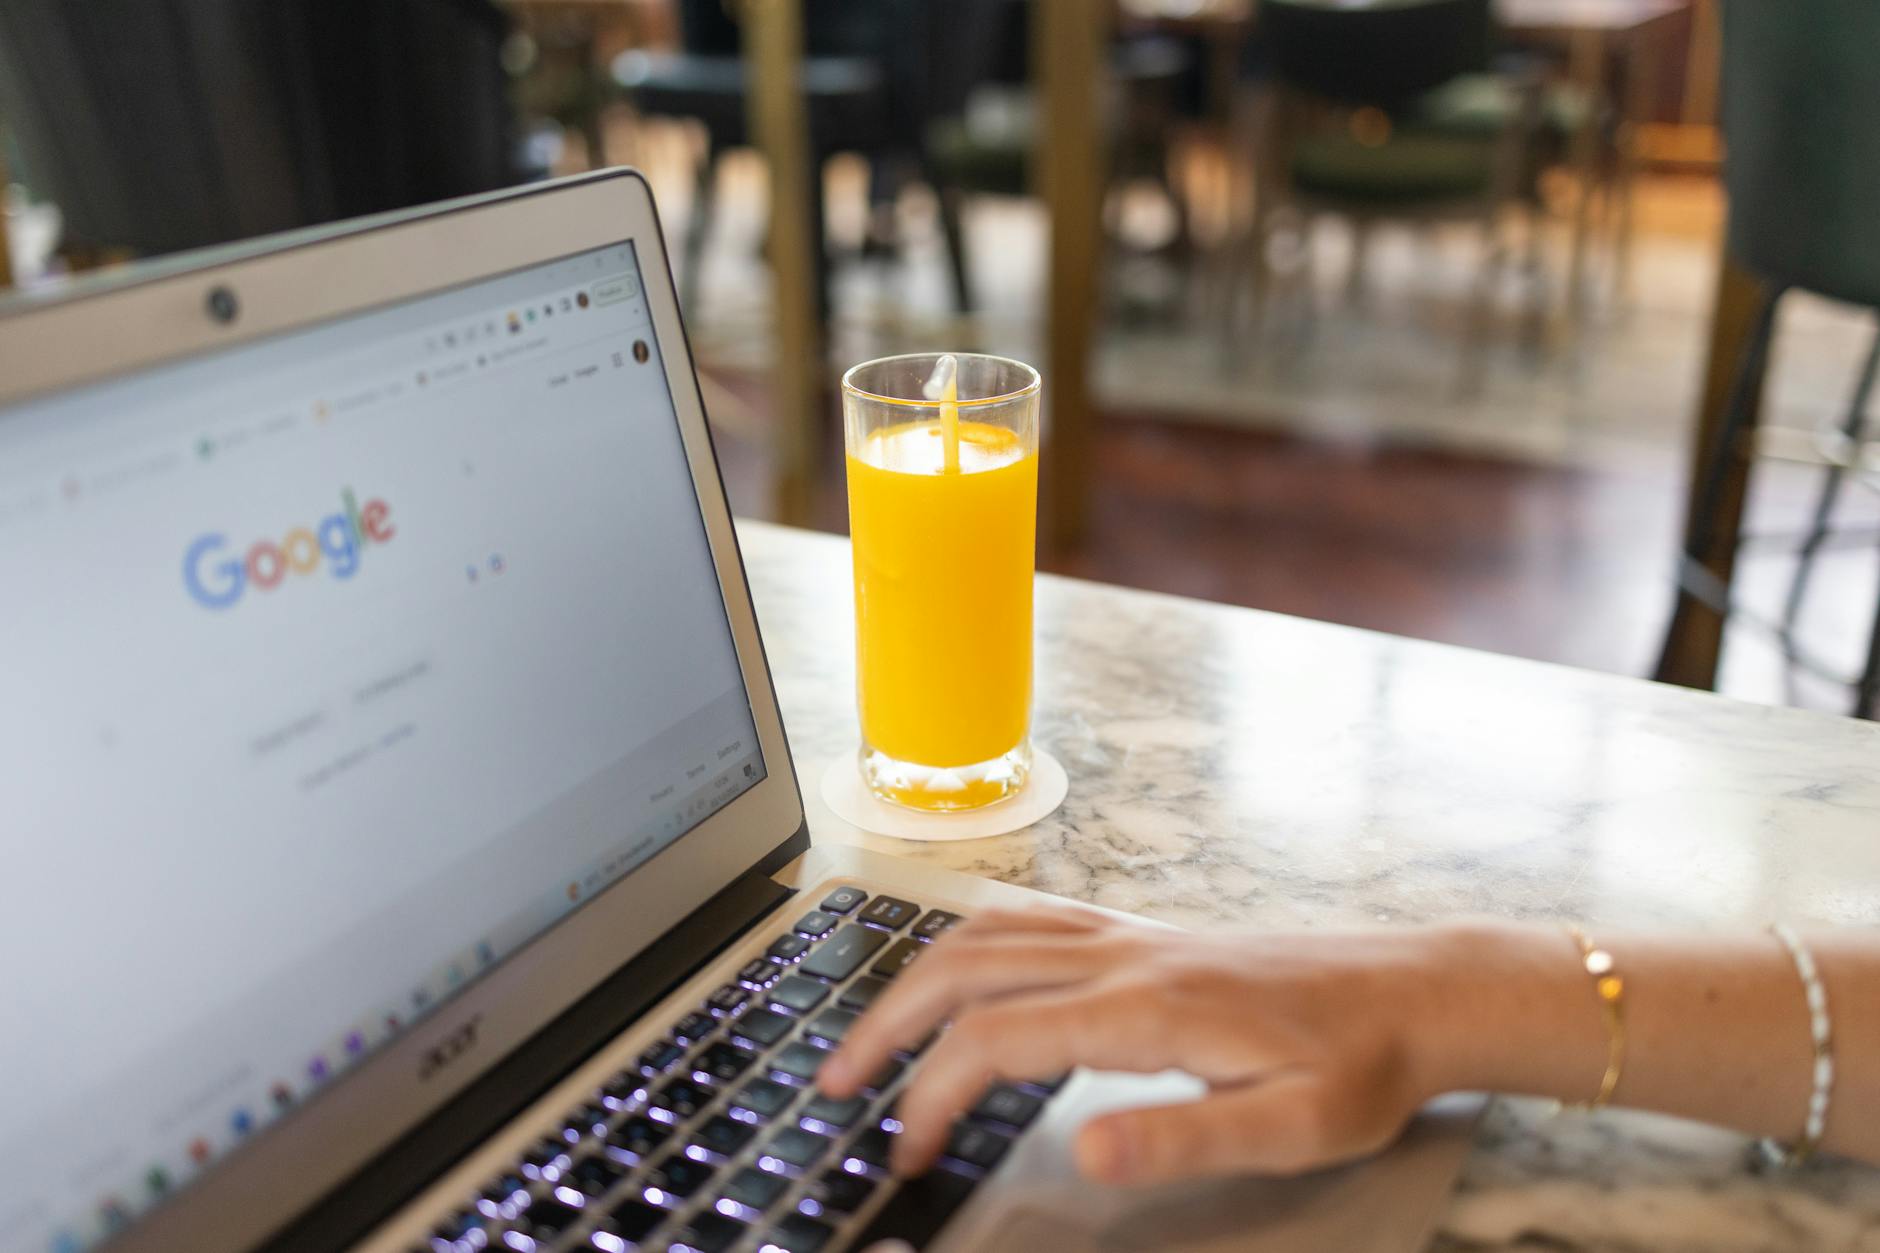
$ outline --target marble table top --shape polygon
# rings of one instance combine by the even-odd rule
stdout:
[[[1071,793],[1057,814],[1017,834],[963,843],[919,844],[861,833],[833,816],[819,799],[823,769],[857,745],[848,542],[748,521],[739,534],[813,833],[1191,927],[1240,923],[1291,927],[1416,922],[1469,914],[1611,926],[1759,927],[1774,919],[1870,926],[1880,921],[1880,726],[1275,615],[1047,576],[1038,581],[1035,738],[1067,767]],[[1741,1136],[1624,1111],[1555,1116],[1532,1101],[1499,1101],[1491,1110],[1433,1248],[1439,1250],[1880,1251],[1880,1171],[1832,1160],[1774,1178],[1749,1171]]]

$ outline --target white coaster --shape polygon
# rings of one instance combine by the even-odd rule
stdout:
[[[954,813],[920,813],[880,800],[865,786],[853,751],[836,759],[824,773],[821,790],[824,801],[841,820],[870,833],[915,841],[955,841],[989,837],[1018,831],[1052,814],[1068,794],[1068,776],[1056,758],[1034,744],[1032,766],[1025,786],[1018,794],[983,808]]]

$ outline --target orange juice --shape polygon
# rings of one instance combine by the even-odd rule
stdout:
[[[850,527],[853,540],[860,719],[866,749],[924,767],[958,768],[993,762],[1025,743],[1030,715],[1037,458],[1015,433],[1002,427],[957,419],[957,469],[948,465],[949,439],[941,421],[916,422],[873,432],[847,457]],[[895,796],[919,807],[963,808],[1005,795],[1010,784],[977,779],[967,770],[944,797]]]

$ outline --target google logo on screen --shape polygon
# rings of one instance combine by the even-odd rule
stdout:
[[[353,577],[365,548],[390,541],[397,534],[390,522],[390,507],[382,499],[372,499],[360,508],[350,487],[341,492],[341,509],[321,519],[315,526],[290,529],[280,541],[258,540],[241,553],[232,551],[223,533],[205,533],[190,543],[183,560],[183,579],[190,596],[206,608],[221,609],[235,604],[250,586],[262,591],[275,589],[290,575],[312,575],[324,565],[333,578],[344,580]]]

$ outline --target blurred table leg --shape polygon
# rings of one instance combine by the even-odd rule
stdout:
[[[1681,550],[1693,543],[1699,490],[1719,437],[1739,365],[1746,350],[1766,293],[1763,283],[1724,257],[1714,302],[1700,411],[1690,450],[1690,494]],[[1725,624],[1721,614],[1686,592],[1679,593],[1654,677],[1661,681],[1708,689],[1715,687]],[[1764,380],[1758,377],[1750,381],[1749,412],[1738,448],[1732,451],[1707,550],[1696,555],[1727,592],[1732,579],[1748,485]]]
[[[1629,304],[1632,294],[1632,257],[1636,207],[1637,177],[1641,162],[1642,132],[1651,122],[1658,95],[1661,74],[1672,51],[1665,21],[1644,23],[1627,33],[1623,54],[1626,96],[1619,131],[1617,197],[1617,222],[1614,241],[1615,290],[1620,304]]]
[[[825,400],[826,344],[818,303],[811,179],[821,177],[811,158],[806,104],[800,89],[803,40],[802,0],[754,0],[741,6],[745,52],[752,78],[747,107],[750,132],[767,163],[770,189],[769,258],[772,273],[775,332],[773,451],[776,461],[774,506],[779,521],[800,526],[811,523],[817,482]]]
[[[0,292],[10,288],[14,283],[10,238],[6,214],[6,193],[11,184],[6,159],[6,146],[7,136],[4,129],[0,127]]]
[[[1046,357],[1043,368],[1047,419],[1044,461],[1044,540],[1059,551],[1080,541],[1086,522],[1094,427],[1091,397],[1092,338],[1100,289],[1102,172],[1101,136],[1109,6],[1088,0],[1034,0],[1032,62],[1042,92],[1044,125],[1039,126],[1035,166],[1050,222]]]
[[[1569,50],[1569,78],[1582,92],[1587,112],[1573,139],[1572,162],[1578,182],[1567,273],[1567,305],[1571,320],[1577,324],[1583,316],[1588,302],[1586,272],[1593,200],[1598,182],[1599,137],[1606,98],[1607,37],[1603,30],[1587,27],[1574,31]]]

